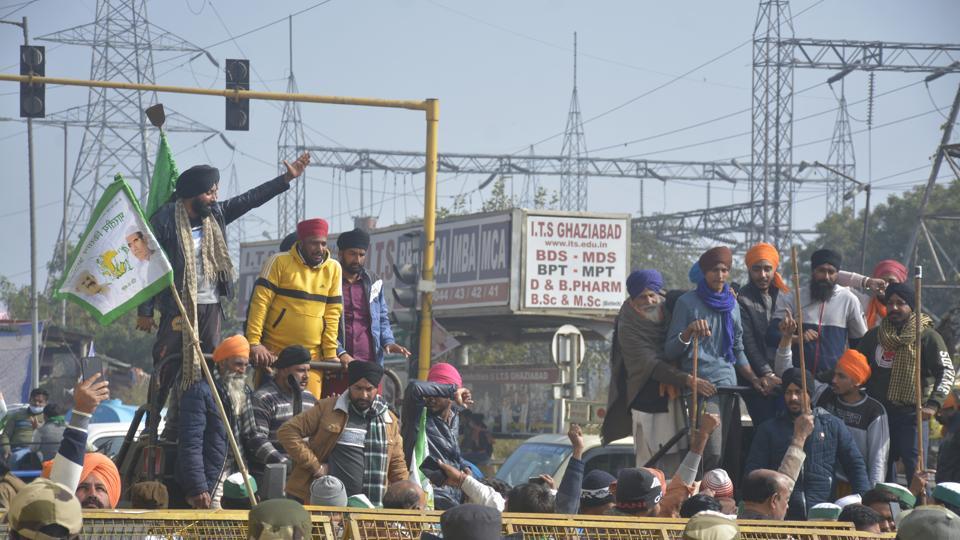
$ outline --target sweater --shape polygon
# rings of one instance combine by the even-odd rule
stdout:
[[[736,363],[731,363],[726,360],[722,351],[723,319],[722,314],[708,307],[699,297],[695,291],[688,291],[677,300],[665,340],[665,354],[669,360],[679,360],[682,371],[692,373],[692,344],[685,344],[678,339],[682,331],[694,320],[703,319],[707,321],[712,335],[699,341],[698,373],[700,377],[716,385],[732,386],[736,384],[735,365],[744,366],[748,365],[743,343],[743,332],[739,309],[735,307],[731,313],[734,325],[734,337],[733,350]]]
[[[275,254],[266,261],[254,286],[248,308],[246,326],[246,336],[251,345],[261,344],[277,354],[287,346],[298,344],[307,348],[314,359],[336,359],[338,346],[338,330],[342,309],[342,270],[339,262],[331,258],[328,251],[321,263],[315,267],[307,266],[299,252],[299,247],[296,243],[288,252]]]
[[[814,330],[820,332],[817,341],[804,341],[804,350],[806,366],[814,375],[834,368],[839,358],[848,347],[850,340],[860,339],[868,331],[859,300],[850,289],[835,285],[831,297],[825,302],[811,299],[809,287],[803,287],[800,292],[800,299],[803,312],[803,330]],[[768,346],[777,347],[780,337],[779,325],[788,309],[796,319],[797,313],[793,294],[784,294],[778,296],[773,318],[768,326],[767,339]]]
[[[868,480],[871,486],[885,480],[887,460],[890,443],[889,427],[885,409],[876,399],[864,394],[861,399],[854,403],[846,403],[828,387],[823,392],[815,404],[842,420],[850,432],[853,439],[865,460]]]

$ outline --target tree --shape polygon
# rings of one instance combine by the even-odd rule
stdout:
[[[895,259],[902,262],[908,259],[906,251],[916,223],[924,186],[918,186],[908,192],[890,195],[885,202],[871,209],[866,246],[865,273],[870,275],[875,264],[884,259]],[[860,211],[856,216],[848,210],[827,217],[816,226],[817,236],[803,251],[801,262],[807,263],[807,270],[801,269],[801,276],[809,274],[808,262],[810,254],[821,247],[828,247],[841,253],[844,257],[844,269],[859,271],[858,264],[861,251],[861,239],[864,211]],[[925,214],[956,215],[960,204],[960,181],[956,180],[947,184],[934,185]],[[960,246],[960,222],[953,220],[935,220],[927,219],[926,223],[928,230],[941,246]],[[924,307],[932,313],[942,315],[960,300],[960,292],[956,289],[945,289],[923,296]],[[919,262],[924,268],[925,281],[939,281],[940,277],[935,260],[925,238],[922,234],[919,241]],[[960,275],[938,248],[938,259],[948,281],[960,286]],[[959,263],[956,250],[946,251],[953,259],[953,264]]]

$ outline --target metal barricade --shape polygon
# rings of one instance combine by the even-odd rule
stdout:
[[[204,539],[247,540],[248,510],[84,510],[83,528],[80,536],[85,540],[168,540]],[[310,538],[317,540],[335,540],[330,518],[319,515],[311,515],[313,530]],[[0,533],[5,538],[8,532],[4,529]]]

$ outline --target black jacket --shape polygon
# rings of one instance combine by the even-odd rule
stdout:
[[[743,341],[745,353],[753,371],[758,377],[773,372],[773,362],[775,349],[767,344],[767,332],[771,317],[780,291],[772,285],[768,288],[771,310],[767,310],[763,300],[763,292],[751,282],[741,288],[738,298],[743,329]]]
[[[226,225],[236,220],[249,211],[262,205],[289,188],[289,182],[281,175],[244,193],[223,201],[218,201],[212,208],[212,215],[221,229],[226,240]],[[178,291],[183,292],[184,260],[177,232],[175,214],[175,205],[178,201],[171,201],[162,206],[151,219],[151,226],[158,242],[166,254],[174,270],[174,282]],[[162,314],[178,314],[179,310],[176,305],[169,290],[165,290],[138,307],[138,316],[152,317],[155,308]],[[218,296],[231,297],[233,284],[220,279],[217,284]]]

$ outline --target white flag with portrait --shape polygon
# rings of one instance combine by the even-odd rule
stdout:
[[[106,325],[174,283],[172,268],[164,252],[159,246],[135,196],[121,176],[117,175],[114,182],[108,186],[95,208],[90,220],[70,258],[69,262],[53,298],[70,300],[85,308],[101,325]]]

